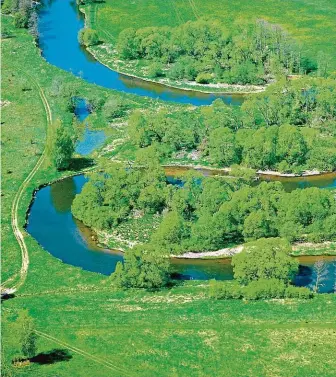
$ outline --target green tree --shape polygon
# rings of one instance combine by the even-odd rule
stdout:
[[[53,123],[49,129],[47,140],[47,145],[46,149],[47,153],[47,156],[52,164],[58,169],[66,169],[69,167],[74,151],[74,141],[71,136],[69,131],[59,119],[53,122]]]
[[[214,162],[220,164],[224,166],[229,166],[236,163],[240,162],[239,150],[238,150],[235,139],[235,135],[231,129],[227,128],[219,128],[214,130],[210,134],[209,141],[208,145],[210,158]]]
[[[99,43],[99,37],[97,31],[90,28],[84,28],[80,30],[78,34],[78,40],[80,44],[85,46],[87,47],[91,46],[96,45]]]
[[[37,352],[37,336],[35,330],[33,319],[29,315],[28,310],[23,310],[19,312],[19,314],[16,323],[20,337],[21,349],[24,356],[28,358],[31,358],[35,356]]]
[[[117,286],[125,288],[134,288],[157,289],[165,286],[169,281],[169,271],[170,267],[169,262],[169,258],[165,256],[161,249],[151,245],[147,244],[145,245],[139,245],[130,250],[125,253],[125,257],[124,264],[118,262],[115,272],[112,275],[112,280]]]
[[[252,281],[262,279],[278,279],[283,281],[286,283],[290,282],[298,272],[298,263],[296,260],[289,256],[291,249],[290,244],[286,240],[278,238],[273,238],[267,239],[263,238],[244,245],[244,250],[240,253],[235,255],[232,259],[232,263],[234,270],[234,278],[240,283],[245,285]]]

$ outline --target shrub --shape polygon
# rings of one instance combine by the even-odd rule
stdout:
[[[291,286],[291,285],[286,288],[285,296],[289,298],[293,298],[308,299],[312,297],[313,295],[313,294],[308,288],[304,287],[299,287]]]
[[[313,293],[308,288],[291,286],[287,286],[282,280],[276,279],[259,279],[261,280],[253,281],[246,286],[241,286],[235,282],[227,282],[212,280],[209,283],[209,297],[216,299],[238,299],[259,300],[272,299],[291,298],[308,299],[312,297]]]
[[[196,78],[196,82],[200,84],[209,84],[212,79],[212,75],[209,73],[199,73]]]

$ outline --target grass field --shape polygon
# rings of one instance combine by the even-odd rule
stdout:
[[[198,283],[189,284],[160,292],[148,293],[141,291],[110,291],[108,286],[101,285],[99,292],[83,291],[63,293],[52,292],[26,293],[4,304],[4,314],[9,314],[9,323],[4,330],[4,341],[13,356],[17,351],[16,335],[10,323],[15,316],[16,310],[24,307],[29,309],[36,322],[37,329],[113,364],[118,370],[112,370],[70,351],[71,360],[58,362],[48,365],[33,364],[18,371],[18,376],[92,376],[99,377],[110,376],[177,377],[192,376],[243,377],[248,376],[269,377],[318,376],[331,377],[335,375],[336,327],[335,323],[336,295],[323,295],[307,301],[276,300],[263,302],[213,301],[206,297],[207,287]],[[62,345],[39,338],[39,352],[47,352],[53,349],[65,349]]]
[[[227,0],[171,0],[167,1],[145,0],[126,1],[122,0],[107,0],[104,3],[87,7],[86,12],[88,19],[88,25],[98,30],[102,39],[107,42],[114,44],[119,33],[127,27],[139,28],[149,26],[175,26],[191,20],[203,18],[219,19],[231,29],[236,28],[243,24],[254,22],[258,19],[263,19],[275,24],[281,25],[297,42],[302,48],[303,53],[312,58],[316,58],[319,52],[323,52],[330,60],[330,71],[336,71],[336,58],[334,53],[336,49],[336,41],[332,36],[336,34],[336,8],[334,0],[270,0],[266,1],[258,0],[251,1],[245,0],[234,2]],[[104,62],[108,60],[108,55],[104,56],[101,52],[100,57]]]

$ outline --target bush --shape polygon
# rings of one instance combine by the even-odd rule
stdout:
[[[78,40],[80,44],[89,47],[87,46],[92,46],[97,44],[99,43],[99,39],[97,31],[94,30],[89,28],[85,28],[80,30],[78,36]]]
[[[148,76],[151,78],[155,78],[164,76],[162,68],[162,64],[156,62],[149,66],[148,72]]]
[[[209,296],[210,298],[219,299],[239,299],[243,297],[242,294],[241,287],[235,282],[221,282],[223,281],[210,280],[209,285]]]
[[[265,299],[276,298],[281,298],[285,297],[286,286],[284,282],[280,280],[276,279],[261,279],[256,281],[252,281],[248,286],[244,287],[243,294],[244,298],[251,300]]]
[[[27,28],[28,24],[28,15],[24,14],[20,12],[19,12],[14,15],[14,24],[16,28]]]
[[[212,75],[209,73],[199,73],[196,78],[196,82],[200,84],[209,84],[212,79]]]
[[[227,282],[212,280],[209,283],[209,297],[215,299],[241,299],[254,300],[277,299],[287,298],[310,299],[314,294],[307,288],[303,287],[287,286],[282,280],[274,279],[261,279],[256,281],[253,281],[246,286],[239,286],[239,284],[235,282]]]
[[[313,297],[313,294],[308,288],[304,287],[299,287],[291,286],[291,285],[286,288],[285,296],[289,298],[293,298],[308,299]]]

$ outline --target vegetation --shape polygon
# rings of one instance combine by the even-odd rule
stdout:
[[[297,273],[298,271],[298,262],[289,256],[291,249],[290,244],[287,242],[278,238],[270,239],[262,239],[262,238],[257,241],[246,244],[243,251],[232,258],[232,264],[234,268],[234,278],[241,284],[247,285],[253,281],[258,280],[276,279],[287,283],[291,282]]]
[[[230,181],[221,178],[205,177],[192,173],[183,178],[183,187],[167,183],[164,172],[155,158],[155,151],[150,148],[148,152],[144,149],[132,167],[113,165],[102,166],[103,171],[94,174],[85,185],[81,193],[76,196],[72,208],[73,214],[87,225],[99,230],[112,229],[136,214],[164,213],[162,221],[158,228],[152,232],[151,243],[170,253],[178,253],[188,250],[195,251],[214,250],[234,244],[262,238],[283,237],[291,242],[307,240],[317,242],[335,239],[334,225],[336,217],[336,204],[333,194],[329,191],[312,188],[286,193],[281,183],[261,183],[255,187],[247,185],[240,179]],[[264,252],[266,260],[268,254]]]
[[[292,285],[287,285],[282,281],[278,279],[267,279],[263,278],[251,282],[246,286],[242,286],[236,282],[232,283],[216,281],[217,280],[211,280],[209,284],[209,297],[216,299],[239,299],[254,300],[277,299],[289,298],[302,299],[307,299],[312,298],[313,294],[308,288],[291,286]]]
[[[78,40],[81,45],[87,46],[91,46],[95,45],[99,43],[99,39],[98,34],[95,30],[88,28],[84,28],[80,30],[78,36]]]
[[[212,106],[185,112],[180,111],[167,113],[164,109],[158,112],[134,112],[129,119],[128,134],[131,141],[137,148],[155,147],[163,160],[178,155],[178,153],[196,151],[202,160],[220,167],[238,164],[255,169],[300,173],[304,170],[332,171],[336,169],[336,144],[335,140],[336,104],[336,88],[334,80],[304,79],[300,80],[280,82],[269,87],[264,94],[253,95],[239,108],[225,105],[221,100],[215,100]]]
[[[132,250],[126,251],[124,264],[118,262],[115,272],[112,275],[112,281],[116,286],[126,288],[136,288],[157,289],[166,286],[169,280],[169,259],[159,250],[149,245],[141,245],[134,247]]]
[[[62,123],[58,118],[52,125],[49,129],[46,151],[47,152],[47,156],[57,169],[65,169],[69,168],[71,161],[72,156],[74,152],[74,147],[75,141],[71,135],[68,129]]]
[[[324,37],[336,31],[333,21],[335,17],[335,10],[330,0],[324,0],[315,5],[308,0],[302,0],[294,2],[286,2],[286,7],[281,0],[273,0],[267,3],[257,0],[252,3],[246,0],[233,4],[227,0],[216,1],[212,0],[207,1],[195,0],[191,2],[178,0],[167,3],[158,3],[154,0],[140,0],[130,6],[121,0],[108,0],[103,3],[84,6],[88,24],[98,31],[105,45],[91,49],[97,58],[113,69],[158,81],[163,80],[159,70],[159,77],[153,78],[151,61],[138,59],[133,61],[120,61],[114,52],[119,36],[124,30],[126,25],[136,30],[146,28],[148,30],[162,27],[172,29],[185,25],[188,21],[208,20],[208,15],[211,15],[211,22],[216,22],[224,26],[228,33],[233,35],[242,34],[246,30],[252,30],[256,23],[274,24],[276,28],[287,31],[286,38],[296,40],[298,50],[301,56],[306,56],[308,61],[314,61],[318,63],[318,75],[324,76],[336,70],[336,62],[333,52],[335,48],[334,40]],[[216,88],[197,85],[192,85],[186,81],[180,83],[164,78],[166,84],[198,90],[227,91],[241,90],[231,85]],[[246,87],[245,91],[256,90],[252,87]],[[149,15],[147,9],[151,10]]]
[[[301,56],[298,50],[288,38],[279,26],[269,24],[264,21],[260,21],[253,27],[240,30],[234,33],[226,28],[220,23],[212,21],[196,21],[186,23],[175,28],[167,27],[156,28],[156,27],[136,29],[131,28],[123,30],[118,37],[117,48],[120,57],[127,60],[142,59],[162,64],[162,69],[158,70],[159,76],[163,73],[173,80],[185,79],[203,84],[211,82],[220,82],[232,84],[263,84],[281,72],[290,73],[308,73],[317,69],[316,64]]]

